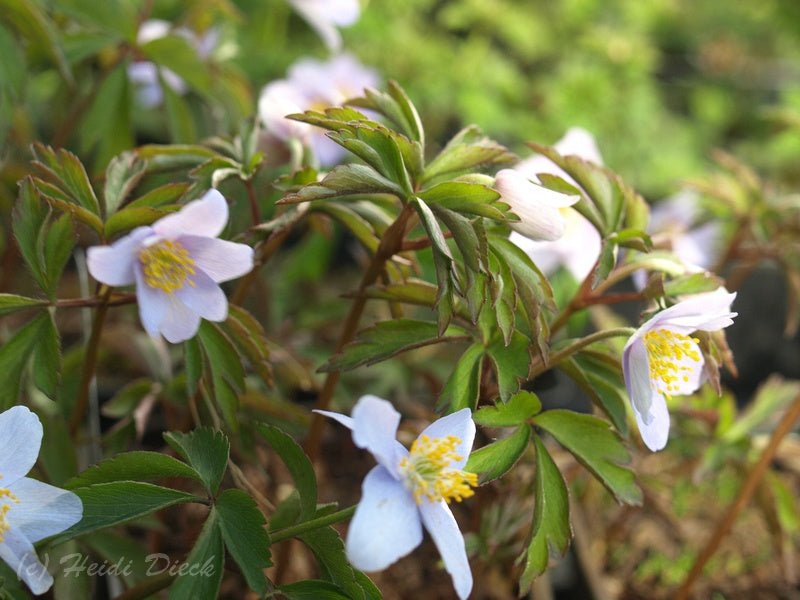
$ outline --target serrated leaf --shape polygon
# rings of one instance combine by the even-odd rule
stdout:
[[[190,183],[169,183],[153,189],[128,203],[126,207],[130,209],[145,207],[156,208],[168,205],[177,205],[186,192],[190,188]]]
[[[314,182],[303,187],[298,191],[284,197],[280,203],[301,202],[320,199],[326,199],[363,194],[391,194],[401,197],[405,196],[403,189],[395,183],[377,172],[370,166],[358,164],[346,164],[334,167],[320,182]]]
[[[51,147],[37,143],[31,146],[36,160],[32,165],[41,178],[64,192],[70,201],[82,207],[95,215],[100,215],[100,205],[92,187],[85,169],[79,158],[67,150],[61,149],[55,150]]]
[[[215,399],[228,426],[236,432],[238,428],[237,412],[238,408],[238,396],[244,389],[244,370],[235,347],[218,325],[204,320],[201,324],[198,331],[198,339],[207,358],[207,362],[211,373],[211,386],[213,390]]]
[[[16,404],[19,396],[22,374],[29,358],[37,346],[43,331],[47,327],[51,318],[48,313],[42,313],[30,321],[16,332],[0,349],[0,409],[4,410]]]
[[[454,136],[424,171],[423,181],[430,181],[447,175],[452,176],[463,173],[486,170],[512,164],[517,161],[517,157],[505,147],[485,136],[477,126],[469,126]]]
[[[508,208],[506,204],[497,202],[500,197],[499,193],[495,190],[486,186],[474,183],[449,181],[434,186],[418,193],[418,196],[430,205],[436,205],[463,214],[479,216],[501,221],[505,219],[505,213]]]
[[[448,406],[448,414],[464,408],[469,408],[473,410],[478,400],[480,389],[482,359],[484,355],[484,347],[477,343],[469,346],[459,358],[454,369],[442,390],[439,400],[439,407]]]
[[[524,571],[520,579],[520,590],[524,592],[529,589],[534,579],[546,570],[552,554],[562,556],[566,553],[572,535],[569,518],[569,501],[567,489],[563,477],[538,436],[534,436],[534,444],[536,453],[535,496],[534,514],[529,545],[524,554],[525,564]]]
[[[558,368],[572,378],[599,408],[608,416],[615,427],[623,436],[627,436],[629,430],[626,409],[628,398],[622,379],[621,367],[618,360],[612,358],[602,354],[591,352],[580,352],[558,364]]]
[[[163,434],[165,441],[180,455],[186,460],[197,473],[207,489],[212,495],[216,494],[227,467],[230,448],[229,440],[222,432],[204,427],[195,429],[189,433],[167,432]]]
[[[135,481],[152,482],[160,479],[177,477],[182,478],[190,478],[198,481],[202,481],[199,473],[188,465],[166,454],[148,451],[133,451],[119,454],[91,466],[64,484],[64,488],[72,490],[96,484],[120,481]]]
[[[279,588],[281,594],[288,600],[353,600],[338,587],[332,583],[321,580],[304,580],[298,582],[284,585]]]
[[[300,520],[310,520],[316,512],[317,496],[317,484],[315,474],[310,461],[300,446],[289,436],[278,428],[265,424],[256,425],[258,431],[278,454],[289,470],[300,497],[301,505]]]
[[[219,519],[217,511],[214,507],[209,514],[201,532],[186,560],[180,567],[184,567],[170,588],[169,595],[169,600],[191,600],[209,598],[217,598],[223,574],[225,555],[222,536],[219,525]]]
[[[105,237],[110,239],[127,232],[140,226],[151,225],[151,224],[174,211],[173,209],[157,208],[145,206],[138,206],[134,207],[128,206],[110,216],[107,220],[104,227],[104,233]],[[180,208],[176,205],[174,209]]]
[[[61,343],[60,336],[52,317],[49,312],[45,313],[48,318],[44,320],[39,330],[38,340],[35,348],[32,372],[34,382],[37,388],[50,398],[56,400],[60,386],[61,374]]]
[[[55,545],[89,532],[124,523],[170,506],[198,500],[194,495],[144,482],[119,481],[92,485],[72,490],[81,499],[83,506],[83,517],[81,521],[55,538],[52,542]]]
[[[508,401],[520,388],[521,381],[527,379],[530,368],[529,339],[523,334],[518,331],[514,331],[509,344],[506,346],[502,338],[495,340],[487,349],[487,354],[491,359],[495,369],[500,397],[503,402]]]
[[[481,271],[487,260],[486,255],[481,255],[481,246],[476,232],[471,222],[461,214],[435,205],[432,209],[438,219],[442,221],[449,230],[462,256],[464,266],[474,273]]]
[[[526,391],[520,391],[512,397],[505,403],[482,407],[473,414],[473,420],[477,424],[489,427],[512,427],[524,424],[532,417],[541,411],[541,402],[536,394]]]
[[[104,194],[106,216],[114,214],[125,201],[141,180],[145,173],[146,165],[134,152],[125,152],[113,158],[106,169]]]
[[[396,319],[380,322],[369,328],[361,331],[355,341],[345,346],[342,351],[334,356],[319,370],[323,372],[349,370],[362,365],[371,365],[388,359],[402,352],[432,344],[446,342],[455,335],[466,335],[465,331],[454,326],[449,329],[450,336],[439,336],[437,323],[407,319]]]
[[[239,351],[248,361],[251,367],[262,379],[269,386],[272,382],[272,369],[269,360],[270,355],[265,332],[263,326],[251,314],[241,307],[230,305],[228,318],[225,323],[225,327],[231,331],[233,339]]]
[[[12,313],[18,311],[48,305],[47,301],[13,294],[0,294],[0,316]]]
[[[323,527],[299,536],[299,537],[313,552],[326,578],[343,590],[347,596],[353,600],[364,600],[365,595],[363,590],[356,580],[356,573],[346,557],[344,544],[335,529],[331,527]]]
[[[219,526],[226,548],[239,566],[250,588],[262,595],[267,593],[267,584],[263,569],[272,565],[270,558],[270,541],[265,526],[266,521],[254,500],[243,491],[236,489],[229,489],[222,492],[215,503]]]
[[[527,425],[521,425],[508,436],[485,446],[471,453],[465,467],[466,471],[479,474],[480,483],[484,484],[499,478],[509,471],[520,458],[527,448],[531,435],[531,427]]]
[[[43,249],[44,261],[44,274],[49,290],[56,290],[62,273],[71,256],[75,243],[75,232],[71,216],[67,213],[52,220],[45,233]]]
[[[217,156],[216,152],[203,146],[195,145],[169,144],[171,145],[150,144],[138,147],[135,151],[139,156],[147,161],[147,172],[160,171],[184,170],[196,167]]]
[[[713,291],[722,286],[724,282],[721,278],[709,272],[702,272],[683,275],[670,280],[664,284],[664,294],[675,297],[685,295],[691,295],[700,293]]]
[[[549,433],[598,479],[620,503],[640,505],[642,501],[642,493],[635,481],[635,476],[633,472],[621,466],[630,462],[630,455],[618,436],[609,427],[607,423],[593,416],[560,409],[554,409],[539,414],[534,419],[535,424]]]

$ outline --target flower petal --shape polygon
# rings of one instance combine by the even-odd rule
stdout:
[[[129,285],[135,282],[134,268],[138,260],[138,253],[144,240],[154,233],[151,227],[140,227],[108,246],[92,246],[87,251],[87,264],[90,274],[97,280],[107,285],[116,286]]]
[[[353,431],[354,425],[354,421],[351,417],[338,413],[330,411],[324,410],[315,409],[311,412],[314,412],[333,419]]]
[[[199,328],[201,319],[199,315],[184,304],[178,299],[176,295],[166,295],[169,301],[168,310],[165,318],[160,325],[159,329],[164,338],[171,343],[180,343],[195,336]]]
[[[0,557],[30,589],[36,595],[44,594],[53,584],[53,579],[43,564],[39,561],[32,543],[20,532],[12,528],[4,532],[4,538],[0,546]]]
[[[210,237],[202,237],[194,235],[182,235],[179,240],[197,266],[215,282],[219,283],[237,278],[251,271],[253,267],[253,250],[250,246]]]
[[[134,270],[136,281],[136,293],[140,319],[145,330],[151,335],[156,335],[159,333],[161,324],[164,322],[170,309],[170,301],[168,295],[162,290],[151,287],[145,283],[140,265],[137,264]]]
[[[380,465],[384,466],[396,478],[399,459],[397,451],[396,433],[400,420],[400,415],[389,401],[371,395],[367,395],[360,398],[352,410],[353,424],[353,439],[356,446],[369,450]]]
[[[460,441],[455,450],[463,459],[451,463],[450,468],[455,469],[462,469],[466,463],[472,448],[474,440],[476,428],[469,408],[465,408],[453,413],[445,416],[436,420],[421,432],[420,436],[425,435],[431,438],[442,438],[452,435],[458,437]]]
[[[627,344],[623,352],[623,375],[642,439],[648,447],[653,451],[661,450],[666,444],[668,437],[670,421],[665,400],[661,392],[653,388],[649,374],[649,362],[646,346],[643,340],[636,339]]]
[[[653,391],[648,414],[646,421],[644,415],[639,413],[634,404],[634,412],[641,436],[646,446],[652,451],[659,451],[665,447],[669,437],[670,417],[665,399],[660,393]]]
[[[363,494],[349,527],[346,543],[347,557],[356,568],[366,571],[376,571],[384,569],[416,548],[422,542],[422,530],[419,511],[410,492],[385,469],[381,466],[376,466],[367,474],[362,486]]]
[[[191,311],[208,320],[218,322],[223,321],[227,318],[228,310],[228,301],[220,286],[201,270],[197,270],[191,277],[192,285],[185,285],[174,293],[178,301]]]
[[[228,205],[221,193],[215,189],[210,189],[201,198],[188,203],[176,213],[167,216],[154,223],[152,227],[155,232],[161,236],[172,239],[183,234],[212,237],[217,237],[223,230],[228,220]]]
[[[731,325],[737,313],[731,311],[731,305],[737,293],[730,293],[724,288],[719,288],[715,291],[696,295],[684,300],[665,310],[660,312],[647,322],[648,330],[664,328],[680,333],[687,334],[697,330],[714,331]]]
[[[82,502],[76,494],[24,476],[8,488],[19,499],[19,503],[12,504],[7,514],[7,519],[10,526],[21,533],[33,543],[61,532],[65,530],[81,520],[83,513]]]
[[[0,414],[0,478],[0,486],[7,487],[28,473],[36,462],[40,449],[43,433],[42,425],[37,415],[24,406],[14,406]]]
[[[423,523],[436,545],[443,560],[445,568],[452,578],[454,587],[458,596],[463,600],[467,598],[472,590],[473,580],[466,552],[464,540],[456,521],[445,501],[435,502],[424,502],[418,507]]]
[[[698,361],[693,360],[690,356],[684,353],[681,359],[675,361],[675,365],[678,370],[677,374],[678,378],[672,384],[672,388],[669,392],[670,395],[688,395],[694,393],[700,386],[704,373],[704,359],[701,351],[699,345],[691,339],[685,342],[691,347],[692,354],[699,357]]]

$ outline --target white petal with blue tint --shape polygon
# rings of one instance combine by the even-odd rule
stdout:
[[[250,272],[253,267],[253,249],[249,246],[215,238],[203,237],[192,235],[184,235],[179,238],[180,243],[184,246],[194,261],[196,266],[217,283],[228,281],[242,276]]]
[[[31,590],[34,594],[39,595],[45,593],[53,584],[53,578],[38,558],[31,542],[20,532],[10,529],[5,532],[3,541],[0,545],[0,557]]]
[[[27,477],[23,477],[10,486],[9,490],[20,500],[12,505],[7,514],[7,519],[10,526],[21,533],[29,540],[34,543],[63,531],[81,520],[83,512],[81,500],[76,494]]]
[[[450,468],[459,470],[463,468],[471,451],[474,440],[476,429],[471,416],[471,412],[467,407],[456,412],[437,419],[421,432],[420,436],[427,436],[431,438],[441,438],[449,436],[459,437],[460,441],[455,450],[463,459],[451,462]]]
[[[464,540],[454,516],[445,501],[435,503],[424,502],[418,507],[425,527],[431,536],[444,562],[445,568],[452,578],[454,587],[458,595],[462,600],[467,598],[472,590],[473,580],[466,552]]]
[[[138,252],[143,241],[154,233],[151,227],[140,227],[130,233],[109,246],[100,246],[90,247],[87,251],[87,266],[90,273],[96,280],[111,286],[120,286],[129,285],[135,282],[134,268],[138,260]]]
[[[43,429],[38,417],[26,407],[20,406],[14,406],[0,414],[0,477],[0,487],[7,487],[28,473],[34,465],[38,457],[43,434]]]
[[[359,399],[352,412],[354,424],[353,431],[353,440],[358,447],[366,449],[371,452],[378,462],[391,472],[396,473],[398,459],[395,449],[397,428],[400,421],[400,415],[389,402],[374,396],[368,395]]]
[[[199,236],[216,237],[223,231],[228,219],[228,205],[221,193],[215,189],[211,189],[199,199],[188,203],[179,211],[163,218],[152,225],[153,229],[161,236],[172,239],[185,234],[189,234]]]
[[[226,320],[228,312],[228,303],[227,298],[219,285],[215,282],[201,270],[197,270],[195,274],[191,277],[192,283],[175,292],[176,298],[192,311],[204,319],[217,322]]]
[[[418,509],[409,491],[383,467],[379,465],[370,470],[363,483],[362,490],[363,494],[349,527],[346,543],[347,554],[350,561],[356,568],[366,571],[375,571],[382,570],[409,553],[422,542],[422,531]]]

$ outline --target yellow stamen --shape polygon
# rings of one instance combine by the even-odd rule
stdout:
[[[669,398],[670,393],[674,393],[679,390],[678,381],[689,382],[688,372],[692,370],[690,366],[682,365],[678,363],[687,358],[695,362],[701,362],[702,358],[696,346],[699,340],[686,335],[663,329],[646,332],[644,337],[649,359],[649,375],[652,382]]]
[[[9,530],[10,526],[7,521],[7,512],[11,509],[13,504],[18,504],[19,500],[11,491],[6,488],[0,488],[0,502],[3,502],[0,506],[0,543],[3,543],[5,532]]]
[[[186,284],[194,287],[194,283],[189,277],[195,274],[195,263],[184,246],[177,242],[169,240],[164,240],[146,248],[140,251],[139,258],[143,271],[145,281],[148,286],[162,290],[167,293],[172,293],[180,289]]]
[[[461,442],[459,438],[453,435],[442,438],[433,438],[423,435],[412,444],[408,457],[401,460],[399,467],[405,478],[406,485],[411,491],[417,504],[421,504],[424,498],[432,502],[437,502],[443,499],[448,503],[454,500],[458,502],[475,494],[472,488],[477,486],[477,474],[449,468],[454,461],[464,458],[454,451]]]

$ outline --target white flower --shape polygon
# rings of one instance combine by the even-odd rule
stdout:
[[[16,406],[0,414],[0,557],[36,595],[45,593],[53,584],[53,579],[37,556],[33,544],[63,531],[82,519],[83,508],[80,498],[73,493],[24,476],[29,472],[36,462],[40,449],[43,432],[42,426],[37,416],[24,406]]]
[[[514,231],[509,239],[529,255],[535,264],[546,274],[552,274],[564,265],[577,281],[584,281],[594,266],[601,251],[601,237],[593,225],[579,213],[573,209],[566,208],[561,210],[564,223],[563,235],[555,241],[535,241]],[[602,166],[603,161],[593,136],[584,129],[573,127],[568,130],[562,139],[555,143],[554,147],[562,156],[573,155]],[[538,154],[524,160],[513,168],[535,182],[539,182],[537,174],[546,173],[558,176],[570,183],[575,184],[572,178],[546,157]]]
[[[578,202],[580,198],[553,191],[532,182],[520,173],[512,169],[503,169],[497,173],[495,180],[495,188],[501,195],[501,200],[509,205],[512,212],[519,217],[521,221],[509,223],[513,230],[530,239],[552,241],[559,239],[564,233],[566,226],[560,210]]]
[[[697,226],[697,222],[700,216],[697,193],[686,190],[654,205],[652,209],[648,228],[654,239],[654,243],[667,245],[672,251],[690,271],[703,271],[712,267],[718,256],[721,233],[719,222],[710,222]]]
[[[342,41],[337,27],[345,27],[354,24],[360,16],[360,5],[359,0],[288,0],[292,6],[316,31],[330,51],[337,52],[341,49]]]
[[[697,390],[702,380],[704,360],[696,339],[689,336],[694,331],[714,331],[730,326],[737,313],[731,311],[731,305],[736,295],[720,287],[717,291],[694,296],[658,313],[639,328],[628,341],[623,351],[622,366],[626,386],[643,441],[653,452],[662,449],[667,443],[670,421],[665,397],[690,394]]]
[[[165,67],[161,67],[150,61],[134,61],[128,65],[128,76],[136,89],[136,97],[139,104],[147,109],[162,105],[164,94],[159,77],[159,72],[164,83],[177,94],[183,95],[189,90],[185,81],[173,71]],[[151,19],[142,23],[137,34],[137,45],[143,45],[151,41],[165,37],[171,33],[183,37],[197,52],[199,57],[205,59],[210,55],[218,41],[218,32],[212,28],[202,35],[183,27],[178,27],[173,30],[170,22],[158,19]]]
[[[88,249],[88,268],[94,279],[111,286],[129,285],[135,283],[140,315],[145,330],[152,335],[160,333],[170,342],[175,343],[191,338],[197,332],[201,317],[213,321],[224,321],[227,316],[228,303],[224,293],[218,284],[244,275],[253,268],[253,251],[248,245],[217,239],[228,221],[228,207],[225,199],[217,190],[211,189],[200,199],[189,203],[176,213],[166,216],[149,226],[139,227],[109,246],[97,246]]]
[[[259,115],[268,132],[283,141],[296,140],[311,148],[321,165],[330,166],[339,161],[346,151],[326,136],[324,130],[284,118],[289,114],[313,110],[321,111],[329,107],[340,105],[350,98],[360,95],[366,87],[375,87],[378,83],[378,76],[374,71],[365,67],[352,55],[342,54],[325,62],[309,59],[300,60],[290,67],[287,78],[271,82],[264,87],[260,96],[258,106]]]
[[[348,558],[355,567],[365,571],[378,571],[387,567],[416,548],[422,542],[422,525],[426,528],[440,552],[446,569],[452,578],[456,592],[461,599],[467,598],[472,588],[472,577],[465,549],[464,540],[447,502],[473,496],[472,486],[477,485],[477,475],[463,471],[474,440],[475,428],[469,409],[464,409],[439,419],[427,427],[407,450],[395,439],[400,416],[388,401],[369,395],[361,398],[353,409],[352,418],[328,411],[317,411],[352,429],[355,446],[369,450],[379,464],[368,473],[362,485],[363,494],[349,528],[346,544]]]

